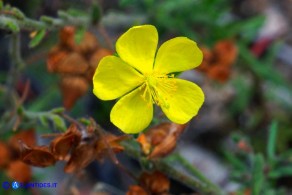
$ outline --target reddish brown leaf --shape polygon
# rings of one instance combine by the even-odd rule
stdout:
[[[9,144],[15,146],[17,145],[17,148],[19,148],[19,141],[20,141],[26,144],[26,145],[31,147],[35,145],[36,143],[35,129],[31,128],[33,129],[23,130],[22,130],[16,134],[12,136],[9,140]]]
[[[82,74],[86,72],[88,68],[88,64],[84,58],[79,54],[76,52],[71,52],[59,63],[57,68],[55,72],[67,74]]]
[[[186,125],[181,125],[173,123],[162,123],[150,129],[146,134],[147,139],[153,148],[152,152],[147,156],[150,158],[156,158],[163,157],[169,154],[170,153],[175,149],[177,141],[180,135],[183,131],[185,129]]]
[[[63,98],[63,103],[65,108],[68,109],[72,108],[76,101],[87,92],[88,87],[88,83],[86,79],[82,77],[76,76],[64,76],[63,78],[62,76],[61,87]]]
[[[87,79],[91,82],[96,69],[101,59],[106,56],[111,55],[112,55],[113,52],[110,50],[101,48],[94,52],[94,53],[89,60],[89,62],[90,66],[86,75]]]
[[[55,164],[56,160],[53,154],[52,154],[47,146],[36,146],[32,148],[29,147],[24,144],[22,144],[22,148],[21,157],[22,161],[30,165],[40,167],[46,167]]]
[[[11,178],[13,180],[20,182],[29,182],[31,179],[32,174],[31,171],[31,167],[28,165],[20,161],[13,161],[11,162],[10,162],[8,167],[6,171],[7,176]]]
[[[99,61],[104,57],[107,56],[112,55],[113,52],[110,50],[102,48],[101,48],[96,51],[94,53],[91,57],[89,61],[90,66],[94,68],[94,71],[98,65]]]
[[[109,146],[111,150],[115,153],[118,153],[124,150],[124,147],[120,145],[120,142],[126,139],[128,139],[128,136],[116,136],[112,134],[107,134],[97,141],[96,148],[96,153],[97,159],[101,159],[106,155],[108,154],[108,150],[107,146]],[[102,140],[103,139],[105,140]]]
[[[64,169],[64,170],[66,173],[70,173],[75,172],[84,168],[95,159],[95,148],[94,144],[81,143],[74,149],[69,160]]]
[[[48,55],[47,62],[47,68],[48,72],[59,72],[58,67],[59,69],[59,64],[69,55],[69,51],[65,50],[58,46],[52,48]]]
[[[67,130],[66,132],[57,137],[51,142],[50,147],[51,150],[55,157],[56,158],[60,160],[64,160],[64,159],[69,153],[71,149],[75,147],[80,143],[81,139],[81,134],[78,130],[76,126],[77,125],[72,124]]]
[[[92,34],[88,32],[85,32],[84,36],[82,40],[77,47],[77,51],[85,56],[87,56],[91,54],[95,51],[97,50],[99,44],[95,36]]]
[[[11,160],[18,160],[20,156],[20,153],[22,149],[21,145],[18,143],[20,142],[30,147],[33,147],[36,143],[36,139],[35,130],[33,129],[29,129],[27,130],[23,130],[17,133],[10,138],[8,142],[8,145],[10,149],[11,155]]]
[[[215,46],[213,51],[217,61],[217,63],[220,63],[221,65],[230,67],[235,61],[237,56],[237,48],[233,41],[229,40],[224,40],[217,42]]]
[[[203,56],[204,56],[202,64],[198,67],[198,70],[205,72],[208,77],[212,79],[216,80],[220,82],[225,82],[230,78],[231,70],[231,66],[235,61],[237,57],[237,48],[233,41],[229,40],[223,40],[218,42],[217,42],[212,50],[210,50],[207,48],[202,48]]]
[[[140,177],[140,184],[151,192],[151,194],[158,194],[156,195],[167,193],[169,190],[170,186],[170,182],[168,178],[162,173],[158,171],[156,171],[152,173],[148,173],[144,172]]]
[[[231,72],[230,68],[223,66],[217,66],[215,65],[214,67],[210,68],[208,72],[207,71],[207,76],[212,79],[216,80],[223,83],[224,82],[226,82],[230,77]]]
[[[203,55],[203,60],[201,64],[197,69],[203,72],[207,72],[209,70],[213,56],[213,52],[209,49],[205,47],[204,47],[202,48],[201,48]]]
[[[72,26],[68,26],[64,27],[60,32],[59,35],[60,43],[61,47],[64,47],[68,49],[73,49],[75,46],[74,33],[75,35],[75,28]]]
[[[5,143],[1,142],[0,143],[0,169],[6,167],[8,164],[10,160],[11,155],[8,147]]]
[[[148,193],[141,187],[137,185],[131,185],[133,186],[129,186],[129,188],[126,194],[127,195],[148,195]]]

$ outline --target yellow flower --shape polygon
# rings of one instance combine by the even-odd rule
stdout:
[[[202,53],[195,42],[185,37],[177,37],[163,43],[156,53],[158,41],[158,34],[156,28],[151,25],[133,26],[116,41],[116,50],[119,56],[108,56],[103,58],[100,62],[93,78],[93,83],[94,87],[93,92],[97,97],[103,100],[111,100],[120,98],[111,111],[110,118],[112,123],[126,133],[138,133],[145,129],[150,123],[153,117],[153,104],[160,106],[162,110],[169,119],[175,123],[182,124],[186,123],[197,114],[204,101],[204,95],[200,87],[193,83],[182,79],[174,78],[173,73],[193,69],[201,63],[203,58]]]

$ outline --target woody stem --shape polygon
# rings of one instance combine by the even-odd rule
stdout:
[[[146,159],[145,157],[141,156],[141,151],[136,147],[129,141],[123,143],[124,148],[126,153],[133,158],[134,158],[140,162],[146,163],[145,162],[153,166],[148,166],[154,168],[166,174],[170,177],[184,184],[190,188],[194,190],[198,191],[205,195],[222,195],[223,193],[218,187],[206,178],[202,176],[202,175],[199,170],[198,170],[194,167],[192,167],[192,171],[189,171],[190,166],[186,168],[185,172],[194,172],[195,169],[196,175],[198,175],[201,177],[195,177],[185,173],[174,166],[173,167],[173,162],[170,162],[170,159],[173,158],[177,161],[176,156],[171,155],[167,158],[165,159],[153,160]]]

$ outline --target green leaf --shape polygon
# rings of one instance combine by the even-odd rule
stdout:
[[[25,17],[24,13],[17,8],[14,7],[10,10],[14,13],[12,14],[19,19],[24,19]]]
[[[40,20],[50,25],[52,25],[54,22],[54,18],[47,16],[42,16],[41,15]]]
[[[66,129],[66,125],[63,119],[59,116],[55,114],[50,114],[49,118],[51,119],[56,129],[57,129],[61,131],[66,131],[67,127]]]
[[[13,20],[10,19],[6,21],[6,25],[9,29],[10,30],[13,32],[19,32],[20,30],[20,29],[17,23]]]
[[[264,159],[262,155],[263,154],[257,154],[254,158],[253,164],[252,179],[252,194],[255,195],[261,195],[262,189],[263,191],[264,181],[264,171],[263,173],[264,167]]]
[[[48,126],[49,128],[49,122],[47,117],[45,116],[47,115],[39,115],[39,117],[38,118],[41,124],[42,125],[47,128]]]
[[[31,48],[35,47],[41,42],[44,37],[46,33],[46,30],[44,29],[40,30],[36,33],[36,34],[31,40],[29,44],[30,49]]]
[[[98,3],[94,3],[92,6],[91,14],[91,18],[92,24],[96,25],[97,24],[98,24],[102,16],[101,8],[100,7]]]
[[[249,41],[253,39],[255,39],[254,38],[258,32],[259,28],[263,25],[265,21],[265,17],[261,16],[256,16],[258,17],[254,17],[248,20],[241,20],[237,22],[234,22],[225,26],[225,30],[223,32],[227,34],[228,34],[229,37],[237,34],[241,34],[244,39]]]
[[[86,16],[88,13],[84,11],[79,9],[69,8],[70,9],[66,10],[66,13],[70,15],[71,16],[77,17],[80,16]]]
[[[278,125],[276,121],[273,121],[269,128],[268,142],[267,149],[267,154],[268,158],[270,161],[274,161],[275,157],[276,140],[277,136]]]
[[[4,9],[3,8],[3,1],[1,0],[0,3],[0,10]]]
[[[278,178],[286,176],[292,176],[292,165],[288,166],[283,166],[276,168],[272,171],[270,172],[268,176],[271,178],[277,179]]]
[[[52,113],[56,114],[60,114],[64,112],[65,110],[65,108],[61,107],[57,108],[55,108],[50,111]]]
[[[82,117],[84,118],[80,118],[79,121],[83,124],[87,126],[91,124],[91,121],[89,119]]]
[[[252,89],[246,79],[242,76],[238,76],[237,78],[232,81],[232,86],[233,84],[235,91],[236,89],[236,101],[232,102],[229,108],[232,114],[240,113],[246,108],[249,103],[253,92]]]
[[[136,2],[133,0],[120,0],[119,3],[120,6],[124,7],[132,4]]]
[[[248,49],[246,45],[242,44],[238,44],[239,50],[239,54],[246,63],[244,63],[245,65],[249,67],[249,69],[255,73],[259,78],[266,80],[268,80],[276,84],[287,86],[287,82],[283,79],[282,75],[274,68],[265,64],[261,63]]]
[[[223,153],[227,161],[228,159],[229,163],[233,165],[235,169],[242,171],[245,171],[246,169],[246,165],[238,158],[233,154],[229,152],[225,151],[223,152],[225,153]]]
[[[81,42],[83,39],[84,35],[86,31],[86,29],[82,27],[81,27],[77,29],[74,35],[74,39],[77,44],[81,43]]]

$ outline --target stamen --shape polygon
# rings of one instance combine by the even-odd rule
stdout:
[[[146,97],[145,95],[146,91],[149,92],[152,100],[152,103],[165,108],[169,108],[169,105],[168,100],[175,92],[177,88],[173,73],[172,75],[162,75],[153,73],[153,74],[145,76],[145,90],[143,96]]]

